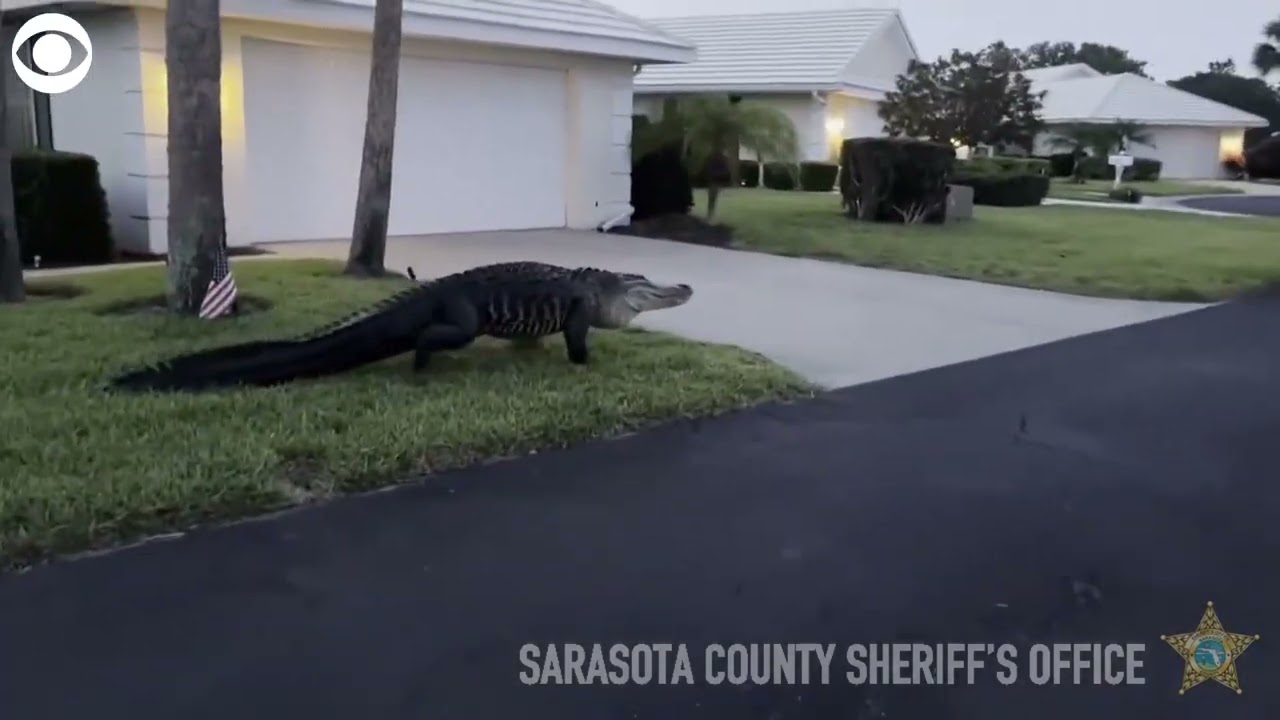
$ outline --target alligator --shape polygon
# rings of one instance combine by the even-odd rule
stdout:
[[[569,268],[539,262],[521,261],[482,266],[417,284],[347,317],[292,339],[256,341],[219,347],[180,356],[115,377],[107,388],[128,391],[197,391],[246,386],[264,387],[333,375],[413,351],[413,371],[423,371],[434,353],[463,349],[482,335],[528,344],[557,333],[563,334],[569,361],[580,366],[589,360],[588,330],[625,328],[640,313],[684,305],[693,293],[689,285],[663,285],[638,274],[614,272],[592,267]]]

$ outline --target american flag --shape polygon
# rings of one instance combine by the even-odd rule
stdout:
[[[237,296],[237,287],[228,262],[225,243],[218,251],[213,275],[203,300],[198,316],[203,319],[217,318],[230,313],[234,310]]]

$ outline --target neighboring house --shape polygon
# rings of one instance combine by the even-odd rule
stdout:
[[[899,12],[894,9],[848,9],[842,10],[648,19],[652,25],[697,46],[697,60],[681,65],[647,66],[635,77],[636,112],[660,118],[663,99],[688,94],[725,93],[772,105],[785,112],[795,124],[800,138],[802,159],[820,161],[835,159],[842,138],[885,135],[878,113],[879,103],[918,54]]]
[[[593,0],[507,0],[503,2],[405,3],[390,228],[391,235],[562,227],[591,228],[630,211],[629,141],[633,78],[638,64],[691,61],[693,47]],[[228,241],[237,247],[257,242],[350,237],[361,161],[369,71],[373,0],[223,0],[223,142]],[[69,13],[83,24],[93,44],[93,65],[81,86],[51,98],[25,91],[9,66],[7,102],[18,107],[7,133],[26,133],[26,142],[97,156],[119,248],[163,254],[167,246],[167,114],[164,0],[102,0],[77,4],[5,0],[3,47],[10,48],[17,26],[43,9]]]
[[[1161,177],[1171,179],[1199,179],[1225,177],[1220,161],[1242,155],[1245,128],[1266,126],[1268,121],[1260,117],[1133,74],[1104,75],[1082,63],[1027,71],[1023,73],[1032,81],[1034,91],[1047,90],[1041,115],[1050,129],[1037,138],[1034,154],[1043,155],[1054,151],[1049,141],[1055,126],[1074,124],[1104,124],[1122,120],[1146,126],[1152,145],[1131,144],[1127,151],[1132,155],[1157,159],[1162,162]]]

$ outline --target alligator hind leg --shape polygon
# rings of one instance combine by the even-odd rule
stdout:
[[[590,315],[584,303],[577,301],[570,309],[564,325],[563,331],[569,360],[574,364],[583,365],[587,363],[589,358],[589,350],[587,340],[590,328]]]
[[[469,345],[476,339],[478,331],[478,318],[475,309],[468,304],[458,303],[446,308],[441,322],[431,324],[421,332],[416,343],[413,367],[416,372],[424,369],[429,363],[430,357],[433,353],[461,349]]]
[[[475,340],[475,335],[465,329],[454,325],[436,324],[429,327],[420,334],[416,344],[413,366],[414,371],[420,371],[428,365],[432,354],[437,352],[461,349],[471,344]]]

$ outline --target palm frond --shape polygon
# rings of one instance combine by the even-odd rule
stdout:
[[[764,104],[748,101],[733,103],[724,95],[702,95],[682,98],[674,104],[674,117],[664,116],[663,122],[656,124],[664,129],[646,133],[645,144],[651,147],[653,143],[664,144],[676,136],[682,142],[686,159],[691,169],[701,168],[719,152],[736,158],[740,146],[756,153],[768,160],[794,164],[799,155],[798,133],[789,117],[781,111]]]

